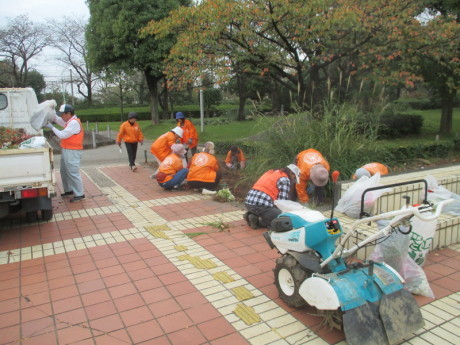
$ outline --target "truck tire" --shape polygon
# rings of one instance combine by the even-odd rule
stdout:
[[[31,212],[26,212],[26,218],[29,223],[33,222],[37,222],[38,220],[38,216],[37,211],[29,211]]]
[[[46,210],[41,210],[41,214],[43,222],[44,221],[48,221],[52,219],[53,215],[53,210],[51,209],[44,209]]]
[[[311,276],[312,272],[302,267],[295,258],[288,254],[286,254],[276,260],[276,266],[274,270],[275,278],[275,284],[278,290],[280,297],[288,306],[298,308],[308,305],[299,293],[299,288],[305,279]]]

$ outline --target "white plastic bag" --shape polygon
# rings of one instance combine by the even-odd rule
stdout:
[[[44,127],[48,122],[52,122],[56,113],[55,108],[57,104],[55,100],[48,100],[39,104],[36,108],[30,120],[31,126],[37,131]]]
[[[420,266],[424,264],[426,257],[428,253],[431,248],[432,241],[435,234],[437,223],[437,219],[429,221],[425,221],[420,219],[414,216],[411,220],[412,230],[410,234],[410,239],[408,251],[409,256]],[[431,212],[427,211],[429,212],[431,216]]]
[[[338,202],[336,209],[339,212],[343,213],[352,218],[359,218],[361,209],[361,201],[363,193],[366,189],[380,186],[380,174],[378,173],[369,178],[364,176],[357,180],[344,194]],[[365,194],[364,205],[364,209],[363,211],[370,214],[374,206],[377,199],[383,194],[391,190],[388,188],[368,192]]]
[[[415,294],[434,298],[434,294],[430,286],[425,273],[421,267],[408,255],[410,241],[410,237],[397,231],[393,233],[386,239],[380,242],[375,246],[374,250],[370,256],[369,260],[384,262],[393,268],[404,278],[405,282],[404,286],[406,290]],[[380,229],[389,224],[389,220],[376,221]],[[400,226],[400,229],[404,232],[408,231],[407,227]]]
[[[435,177],[430,175],[426,175],[425,179],[428,185],[428,189],[427,198],[429,202],[435,204],[448,199],[452,199],[456,200],[451,204],[447,205],[443,208],[442,213],[460,216],[460,196],[446,189],[445,187],[438,185],[438,182]]]
[[[34,136],[24,141],[19,144],[19,149],[36,148],[45,148],[46,146],[46,138],[43,136]]]

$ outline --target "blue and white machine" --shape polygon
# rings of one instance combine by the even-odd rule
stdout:
[[[305,208],[283,213],[273,221],[269,231],[264,233],[264,237],[272,248],[276,248],[283,255],[277,259],[274,271],[276,285],[282,300],[292,307],[313,306],[320,310],[341,311],[345,336],[348,343],[358,345],[373,344],[394,344],[424,326],[424,320],[417,304],[411,293],[404,289],[404,279],[391,267],[383,262],[374,262],[370,261],[349,263],[345,260],[359,249],[382,236],[388,236],[397,231],[399,225],[410,225],[410,219],[414,216],[425,221],[431,221],[438,218],[444,205],[453,200],[446,200],[437,205],[435,213],[431,205],[408,206],[399,210],[357,220],[348,232],[344,232],[337,218],[326,218],[317,212]],[[350,237],[356,234],[359,225],[382,219],[391,219],[387,226],[349,249],[345,249],[345,244]]]

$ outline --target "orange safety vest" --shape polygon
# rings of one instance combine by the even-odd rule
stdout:
[[[84,132],[82,128],[81,122],[79,118],[75,118],[67,122],[65,128],[70,122],[74,120],[78,122],[80,127],[80,132],[71,136],[70,137],[65,139],[61,139],[61,148],[65,149],[76,150],[83,150],[83,144]]]
[[[195,127],[192,122],[186,119],[185,118],[183,126],[180,122],[181,121],[177,121],[177,126],[181,127],[183,130],[183,136],[181,142],[181,143],[186,144],[187,144],[189,148],[193,148],[197,146],[198,140],[198,135]],[[193,139],[191,143],[188,143],[189,139]]]
[[[240,149],[238,149],[238,153],[236,155],[238,162],[245,162],[246,160],[242,150]],[[225,163],[232,163],[232,150],[228,151],[225,161]]]
[[[299,180],[300,178],[300,183],[296,185],[296,188],[299,200],[302,202],[308,202],[309,198],[306,191],[308,183],[310,179],[310,171],[313,166],[319,164],[323,165],[330,172],[330,167],[327,161],[320,152],[314,149],[309,149],[301,152],[297,155],[296,160],[296,165],[300,168],[300,173]]]
[[[194,155],[191,162],[189,171],[187,177],[187,181],[213,182],[215,182],[217,172],[219,169],[218,161],[214,156],[210,154],[205,152],[201,152]]]
[[[168,155],[172,153],[171,146],[176,143],[176,136],[174,132],[170,131],[166,133],[157,138],[152,144],[150,150],[153,155],[157,157],[160,161],[160,162],[164,160]]]
[[[124,121],[120,126],[120,128],[116,141],[118,143],[122,141],[122,140],[126,143],[133,143],[140,142],[144,140],[144,137],[142,132],[138,124],[136,123],[132,124],[128,121]]]
[[[177,172],[182,169],[183,169],[183,164],[182,159],[175,154],[174,153],[169,155],[162,161],[162,162],[159,167],[157,175],[161,172],[161,173],[165,174],[165,177],[161,180],[157,181],[160,183],[164,183],[172,179]]]
[[[252,188],[253,189],[263,192],[271,197],[273,201],[278,200],[279,190],[277,184],[278,180],[282,177],[286,177],[289,179],[288,175],[284,172],[280,170],[269,170],[259,178],[259,179]]]
[[[374,162],[375,163],[369,163],[361,167],[369,171],[370,175],[373,176],[377,173],[380,173],[381,176],[390,174],[389,173],[388,168],[384,165],[383,164]],[[352,179],[356,179],[356,175],[353,175]]]

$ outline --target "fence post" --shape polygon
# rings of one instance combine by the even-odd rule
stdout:
[[[147,163],[147,150],[144,150],[144,153],[145,163]]]
[[[97,146],[96,139],[96,134],[94,130],[92,132],[92,140],[93,148],[94,150]]]

